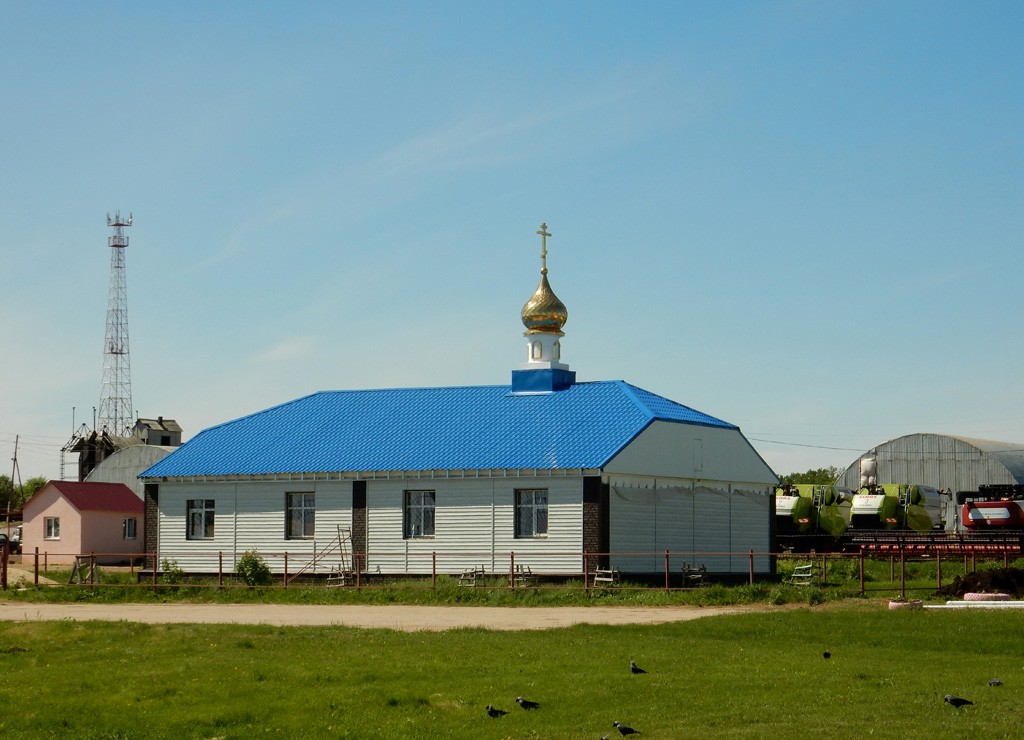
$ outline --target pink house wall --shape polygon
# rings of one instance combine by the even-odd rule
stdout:
[[[76,556],[94,553],[115,553],[118,557],[99,558],[99,562],[127,561],[131,554],[142,554],[144,546],[141,514],[128,512],[79,511],[53,486],[47,485],[26,503],[23,511],[22,562],[32,562],[37,547],[41,563],[54,564],[72,564]],[[45,520],[51,517],[60,517],[60,539],[45,539]],[[137,530],[135,540],[123,540],[123,520],[135,517]]]
[[[66,564],[73,562],[75,556],[81,553],[80,514],[53,486],[46,486],[25,504],[23,512],[22,556],[24,562],[33,558],[37,547],[41,557],[46,552],[48,563]],[[60,540],[45,540],[45,520],[51,517],[60,517]]]

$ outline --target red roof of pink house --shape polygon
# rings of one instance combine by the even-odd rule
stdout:
[[[77,510],[123,512],[143,514],[143,501],[130,488],[120,483],[103,483],[56,481],[50,481],[47,485],[53,485]]]

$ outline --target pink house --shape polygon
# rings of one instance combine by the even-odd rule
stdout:
[[[142,530],[143,502],[130,488],[120,483],[102,483],[59,481],[49,481],[23,505],[22,562],[30,562],[38,548],[41,559],[45,552],[48,564],[71,564],[78,555],[97,554],[97,562],[110,563],[127,561],[134,555],[143,553],[144,539]]]

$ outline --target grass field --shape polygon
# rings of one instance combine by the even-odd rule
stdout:
[[[500,633],[477,630],[411,634],[377,630],[56,622],[0,624],[0,683],[5,701],[0,716],[0,731],[5,737],[154,738],[344,737],[349,738],[581,738],[618,737],[611,723],[616,719],[641,731],[644,738],[725,737],[761,738],[860,737],[1018,737],[1024,727],[1024,660],[1020,646],[1024,614],[1014,612],[890,610],[880,601],[854,601],[801,609],[719,617],[652,627],[579,627],[541,632]],[[976,705],[958,710],[942,703],[947,692],[973,699]],[[541,703],[540,710],[525,712],[513,702],[518,694]],[[483,708],[489,703],[510,713],[491,720]],[[632,658],[650,674],[635,677],[627,670]],[[996,689],[986,684],[994,676],[1005,682]]]

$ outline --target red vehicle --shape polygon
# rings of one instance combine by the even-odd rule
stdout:
[[[1024,530],[1024,485],[1014,484],[994,484],[992,485],[980,485],[977,492],[969,491],[962,491],[957,494],[957,502],[962,505],[961,520],[967,531],[978,531],[991,528]]]

